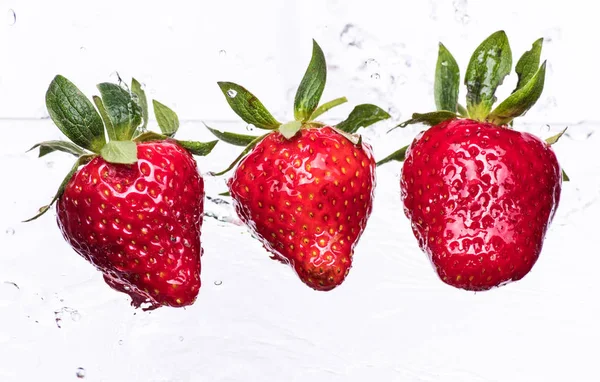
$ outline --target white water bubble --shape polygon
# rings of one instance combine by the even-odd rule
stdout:
[[[371,78],[375,80],[379,80],[380,78],[380,77],[379,73],[373,73],[371,76]]]
[[[223,282],[220,280],[216,280],[215,282],[214,280],[214,285],[218,286],[222,285]]]
[[[233,89],[229,89],[227,92],[227,95],[231,98],[235,98],[237,95],[237,91]]]
[[[5,232],[7,235],[12,236],[15,234],[15,229],[11,227],[10,227],[6,229]]]
[[[221,49],[220,51],[219,49],[219,56],[222,57],[226,57],[227,55],[227,54],[226,50]]]
[[[13,9],[9,9],[7,15],[7,17],[8,25],[11,26],[15,25],[17,19],[15,11]]]
[[[81,379],[85,378],[86,374],[86,372],[84,368],[80,367],[78,369],[77,367],[76,374],[77,378]]]

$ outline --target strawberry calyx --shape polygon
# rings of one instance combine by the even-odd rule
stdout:
[[[173,140],[194,155],[207,155],[218,141],[202,142],[176,140],[174,137],[179,127],[179,120],[177,114],[167,106],[153,99],[154,114],[162,134],[147,131],[149,116],[147,98],[141,84],[133,77],[130,88],[119,79],[119,84],[103,83],[96,85],[101,95],[92,97],[93,103],[70,81],[62,75],[57,75],[52,81],[46,93],[46,105],[50,116],[54,123],[70,141],[64,140],[45,141],[35,145],[27,151],[39,149],[39,158],[55,151],[65,152],[77,157],[75,164],[63,180],[51,202],[39,209],[38,214],[25,222],[35,220],[49,210],[62,194],[66,185],[79,168],[99,156],[111,164],[130,165],[137,163],[137,143],[152,140]]]
[[[311,60],[296,93],[294,101],[294,120],[284,123],[280,122],[271,114],[257,97],[241,85],[230,82],[217,82],[220,88],[232,110],[244,121],[260,129],[268,130],[272,132],[259,136],[243,135],[220,131],[206,126],[216,137],[227,143],[245,147],[244,151],[223,171],[210,173],[214,175],[222,175],[234,168],[237,163],[260,141],[273,132],[281,133],[284,138],[289,140],[293,139],[301,129],[320,128],[329,126],[316,119],[333,108],[348,102],[347,97],[340,97],[319,105],[320,100],[325,87],[327,75],[326,62],[324,54],[317,42],[313,40],[313,47]],[[389,114],[377,106],[370,104],[361,104],[354,108],[347,119],[331,127],[338,133],[344,136],[354,145],[360,145],[362,137],[356,134],[360,127],[366,127],[383,120],[390,118]]]
[[[538,39],[532,44],[532,48],[524,53],[515,66],[518,82],[511,95],[493,109],[494,104],[497,100],[495,93],[511,70],[512,64],[512,53],[506,33],[500,29],[487,38],[474,50],[465,73],[464,83],[467,88],[466,107],[458,102],[460,79],[460,70],[456,61],[448,49],[440,42],[435,74],[434,91],[436,111],[425,113],[414,113],[410,119],[399,124],[389,131],[399,128],[403,128],[411,124],[421,123],[430,127],[451,119],[468,119],[490,123],[505,128],[512,128],[513,120],[524,115],[537,101],[543,92],[547,62],[540,63],[543,38]],[[379,165],[393,161],[403,161],[408,146],[405,146],[378,162]]]

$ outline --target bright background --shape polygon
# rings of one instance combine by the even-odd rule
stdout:
[[[559,2],[518,0],[490,1],[478,0],[366,1],[351,0],[153,1],[0,0],[0,178],[0,382],[58,381],[122,382],[345,381],[468,382],[599,381],[597,358],[600,339],[598,216],[600,212],[600,172],[597,62],[597,13],[590,0]],[[347,95],[350,102],[327,116],[338,121],[357,103],[375,103],[390,111],[396,121],[384,122],[363,132],[379,158],[410,142],[422,125],[384,133],[412,113],[433,110],[433,75],[439,40],[451,50],[464,73],[471,51],[488,35],[501,28],[508,33],[515,61],[538,37],[545,37],[543,57],[549,61],[545,91],[537,105],[515,126],[546,138],[569,125],[569,132],[554,148],[573,181],[564,185],[561,204],[538,262],[526,279],[489,292],[475,294],[456,290],[440,282],[414,239],[399,202],[399,163],[380,168],[373,216],[357,248],[354,266],[344,285],[329,293],[317,293],[304,286],[289,269],[273,261],[237,221],[230,205],[207,201],[203,238],[203,285],[196,304],[186,309],[160,309],[149,314],[131,309],[128,297],[113,291],[102,282],[101,274],[76,255],[63,240],[51,213],[30,224],[20,223],[48,201],[73,161],[63,153],[39,159],[25,151],[36,142],[61,137],[45,111],[44,94],[54,74],[63,73],[91,97],[96,83],[134,76],[146,85],[147,94],[174,108],[182,121],[181,138],[209,140],[201,120],[220,128],[243,132],[247,128],[228,107],[215,81],[226,80],[241,83],[255,93],[280,121],[291,118],[294,93],[309,60],[313,37],[325,51],[329,69],[325,100]],[[238,151],[220,144],[212,157],[198,159],[202,172],[221,169]],[[209,198],[225,190],[224,179],[206,178]],[[498,93],[500,99],[509,94],[517,80],[513,74]]]

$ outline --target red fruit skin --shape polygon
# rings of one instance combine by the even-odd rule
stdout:
[[[57,205],[57,220],[64,237],[74,250],[103,273],[106,283],[116,290],[128,294],[132,299],[132,305],[139,308],[142,303],[151,304],[144,309],[154,309],[162,305],[177,307],[189,305],[195,301],[200,287],[200,258],[202,253],[200,235],[203,213],[204,185],[193,157],[176,143],[169,141],[155,141],[137,144],[138,160],[136,164],[130,165],[110,164],[99,156],[79,170],[69,182]]]
[[[375,184],[375,163],[370,146],[362,142],[358,147],[329,127],[303,129],[288,141],[278,132],[271,133],[255,147],[251,153],[242,160],[228,184],[238,216],[260,240],[273,258],[290,265],[304,283],[315,290],[328,291],[341,284],[347,275],[352,263],[353,250],[364,230],[372,209],[372,203]]]
[[[529,272],[539,257],[545,234],[553,218],[559,202],[562,182],[560,166],[552,149],[545,142],[530,134],[471,120],[449,120],[434,126],[417,137],[410,146],[403,166],[400,185],[405,214],[411,221],[414,234],[420,246],[428,255],[439,277],[446,283],[455,287],[473,291],[486,290],[521,279]]]

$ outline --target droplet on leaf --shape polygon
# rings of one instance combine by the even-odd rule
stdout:
[[[233,89],[229,89],[227,92],[228,96],[231,98],[235,98],[237,95],[237,91],[236,91]]]

